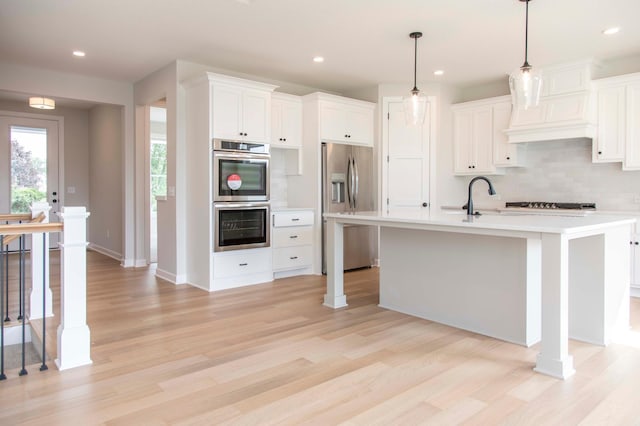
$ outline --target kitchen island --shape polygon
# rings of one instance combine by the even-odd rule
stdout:
[[[380,306],[430,320],[528,346],[540,341],[540,351],[534,371],[565,379],[574,373],[572,357],[568,353],[568,337],[606,346],[615,334],[628,327],[629,303],[630,232],[635,219],[600,215],[578,217],[495,214],[469,217],[461,212],[431,214],[420,212],[394,212],[361,212],[354,214],[327,214],[327,290],[323,304],[334,309],[347,306],[343,282],[343,228],[346,223],[380,226]]]

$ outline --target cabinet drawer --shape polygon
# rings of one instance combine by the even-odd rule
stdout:
[[[213,274],[214,278],[219,278],[258,273],[271,270],[271,249],[265,249],[267,250],[251,251],[241,250],[232,254],[228,253],[214,254],[213,261]]]
[[[302,226],[298,227],[293,227],[277,228],[273,230],[272,237],[272,245],[274,248],[287,247],[306,245],[311,245],[313,236],[312,231],[313,228],[309,226]]]
[[[276,227],[305,226],[308,225],[312,225],[314,219],[312,211],[290,211],[286,212],[275,212],[273,215],[273,226]]]
[[[273,250],[273,270],[292,269],[306,267],[311,265],[312,251],[312,247],[308,244],[307,246],[279,248]]]

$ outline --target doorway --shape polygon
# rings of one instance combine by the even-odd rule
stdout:
[[[149,228],[149,242],[148,259],[149,263],[157,263],[157,237],[158,233],[157,220],[157,203],[158,197],[166,197],[167,193],[167,114],[164,100],[153,104],[149,109],[149,130],[148,147],[147,151],[149,160],[147,166],[149,171],[148,176],[149,185],[147,190],[149,194],[149,202],[147,207]]]
[[[36,118],[34,114],[9,114],[1,113],[0,118],[0,132],[3,136],[0,145],[0,212],[16,214],[21,213],[31,213],[31,203],[38,201],[46,201],[53,207],[49,213],[50,222],[58,221],[57,213],[63,205],[59,169],[61,141],[60,134],[61,118]],[[57,233],[50,233],[49,247],[57,247],[59,237]],[[10,249],[19,249],[11,245]]]

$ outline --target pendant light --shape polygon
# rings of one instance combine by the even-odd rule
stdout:
[[[523,65],[518,69],[511,73],[509,79],[509,84],[512,97],[512,101],[514,108],[526,109],[538,106],[540,99],[542,84],[542,77],[541,73],[533,69],[527,60],[528,46],[528,7],[530,0],[518,0],[526,3],[525,47],[525,59]]]
[[[29,97],[29,106],[33,108],[40,109],[50,110],[55,109],[55,101],[52,99],[44,97]]]
[[[423,36],[421,32],[412,32],[409,36],[415,40],[414,59],[414,86],[410,93],[410,95],[403,98],[403,103],[406,123],[412,125],[422,125],[424,122],[428,102],[426,97],[417,87],[416,81],[417,75],[417,39]]]

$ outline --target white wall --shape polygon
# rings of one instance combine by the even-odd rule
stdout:
[[[124,236],[122,232],[122,214],[123,209],[122,200],[122,182],[123,178],[121,158],[122,154],[122,148],[119,142],[122,129],[122,107],[106,105],[100,105],[92,108],[89,112],[89,180],[90,206],[91,214],[88,220],[89,226],[89,239],[92,247],[115,258],[122,258],[122,253]]]

